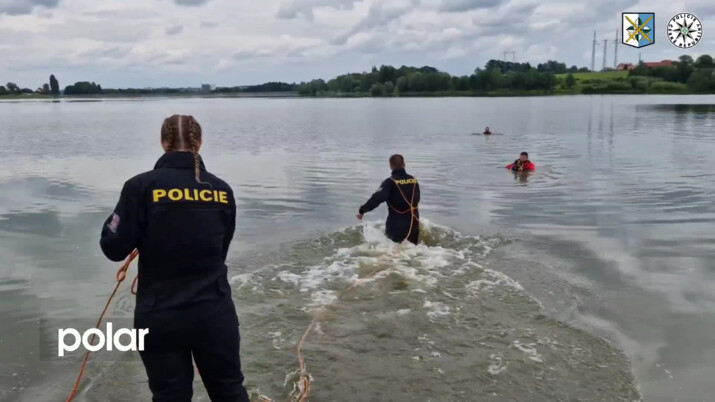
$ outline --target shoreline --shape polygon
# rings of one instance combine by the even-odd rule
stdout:
[[[609,96],[664,95],[693,96],[703,96],[714,95],[715,93],[677,92],[605,92],[585,93],[556,91],[550,92],[491,92],[483,93],[461,92],[408,93],[399,95],[375,96],[368,94],[351,94],[301,95],[297,93],[228,94],[119,94],[54,96],[36,95],[12,95],[0,96],[0,103],[6,102],[29,101],[42,101],[54,103],[65,102],[86,102],[110,100],[121,100],[132,99],[136,100],[151,99],[224,99],[228,98],[249,99],[344,99],[370,98],[379,99],[436,98],[504,98],[527,97],[595,96],[611,95]]]

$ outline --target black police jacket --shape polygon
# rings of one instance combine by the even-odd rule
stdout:
[[[392,172],[391,177],[383,181],[380,187],[371,197],[366,203],[359,208],[359,213],[363,214],[371,211],[378,207],[382,202],[387,202],[389,211],[386,223],[386,232],[388,236],[401,237],[407,236],[410,227],[412,214],[409,213],[410,206],[407,201],[412,201],[412,206],[417,207],[420,200],[420,190],[419,185],[414,177],[406,173],[405,169],[397,169]],[[419,210],[414,210],[415,218],[419,219]],[[415,221],[413,225],[419,224]]]
[[[235,230],[236,206],[232,189],[227,183],[207,171],[202,160],[200,164],[200,184],[195,180],[194,157],[191,152],[167,152],[156,163],[154,170],[137,175],[125,183],[118,203],[114,212],[106,221],[102,229],[100,244],[103,252],[111,261],[122,261],[136,248],[139,252],[139,275],[137,293],[136,313],[145,312],[205,301],[217,300],[230,295],[225,259]]]

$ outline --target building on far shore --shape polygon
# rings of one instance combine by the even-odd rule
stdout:
[[[663,60],[658,62],[644,62],[643,64],[650,69],[661,67],[668,67],[675,66],[677,62],[670,60]],[[631,63],[622,63],[617,66],[616,70],[621,71],[629,71],[638,66]]]
[[[649,68],[668,67],[675,66],[676,64],[677,63],[671,60],[663,60],[659,62],[649,62],[643,63]]]
[[[201,87],[201,92],[206,93],[210,93],[214,88],[214,86],[209,84],[202,84]]]

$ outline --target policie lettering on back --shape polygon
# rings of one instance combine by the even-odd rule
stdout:
[[[154,189],[152,192],[152,203],[167,202],[191,201],[196,202],[211,202],[225,204],[229,204],[227,191],[209,190],[202,190],[185,188],[181,189],[176,188],[168,190],[162,189]]]

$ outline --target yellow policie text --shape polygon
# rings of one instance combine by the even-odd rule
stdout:
[[[189,189],[185,188],[183,189],[172,189],[168,190],[162,189],[154,189],[152,193],[153,195],[153,202],[157,203],[164,199],[168,198],[168,200],[176,202],[179,201],[215,202],[219,203],[229,204],[227,191]]]
[[[417,182],[417,180],[413,178],[414,179],[410,179],[404,180],[406,179],[399,180],[395,180],[393,179],[396,184],[401,185],[412,184],[416,184]]]

